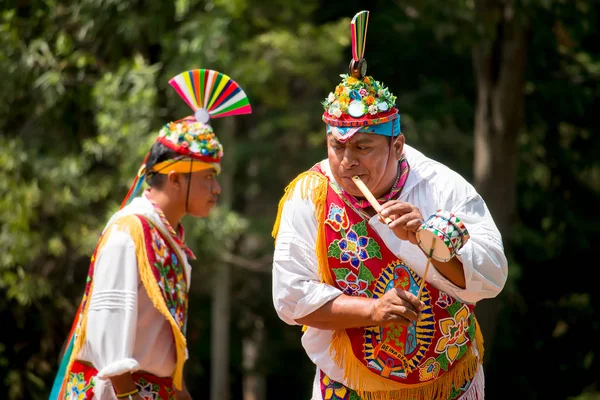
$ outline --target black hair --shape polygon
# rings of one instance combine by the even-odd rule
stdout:
[[[162,188],[167,178],[167,175],[158,173],[152,170],[155,165],[164,161],[171,160],[175,161],[183,157],[173,150],[159,142],[155,142],[151,149],[145,165],[146,169],[146,181],[150,187],[158,189]]]

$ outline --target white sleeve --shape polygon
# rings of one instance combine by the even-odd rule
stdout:
[[[473,195],[463,202],[454,207],[451,212],[463,222],[470,235],[469,239],[457,253],[457,257],[463,264],[466,285],[466,289],[455,288],[456,295],[465,302],[473,303],[486,298],[492,298],[498,295],[506,283],[508,272],[508,263],[505,255],[501,236],[483,199],[478,195]]]
[[[93,286],[89,303],[86,334],[86,341],[91,351],[92,363],[98,371],[98,378],[105,378],[139,370],[139,363],[133,358],[138,312],[138,290],[141,284],[138,273],[135,243],[128,233],[117,230],[113,230],[97,255],[93,279]]]
[[[310,314],[343,293],[338,289],[321,282],[318,273],[318,263],[316,255],[316,238],[318,226],[314,213],[314,206],[309,195],[307,199],[302,198],[299,188],[303,186],[303,182],[298,182],[292,196],[284,205],[281,213],[279,230],[277,235],[274,253],[272,277],[273,281],[273,300],[276,312],[283,321],[290,325],[298,325],[296,320]]]

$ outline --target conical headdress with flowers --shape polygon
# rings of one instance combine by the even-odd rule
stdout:
[[[327,132],[332,134],[340,141],[345,142],[357,132],[361,132],[392,136],[400,135],[400,116],[395,106],[396,97],[380,82],[376,80],[371,76],[366,76],[367,63],[364,57],[368,24],[369,11],[361,11],[355,15],[351,22],[352,56],[348,74],[341,74],[342,80],[322,103],[325,109],[322,118],[327,125]]]
[[[243,114],[250,114],[252,110],[247,96],[238,83],[228,76],[217,71],[206,69],[195,69],[181,73],[169,80],[169,83],[194,112],[194,115],[164,125],[160,131],[156,141],[171,149],[179,155],[176,159],[164,161],[155,165],[152,171],[145,171],[145,163],[149,154],[145,157],[144,161],[121,206],[125,206],[135,197],[142,185],[147,173],[193,172],[213,167],[219,174],[220,170],[220,161],[223,155],[223,148],[209,123],[210,119]]]

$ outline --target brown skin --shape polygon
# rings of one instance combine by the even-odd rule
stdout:
[[[174,172],[168,173],[168,178],[161,188],[151,188],[149,195],[157,204],[161,208],[170,224],[175,228],[179,226],[181,220],[186,213],[196,217],[206,217],[210,211],[216,204],[218,196],[221,192],[221,188],[216,178],[216,172],[213,168],[192,173],[188,176]],[[116,393],[128,393],[136,388],[130,373],[118,375],[110,378]],[[184,382],[182,390],[176,392],[176,400],[191,400],[192,398]],[[132,399],[141,399],[140,395],[132,395]],[[186,211],[186,198],[188,198],[188,185],[189,187],[189,197]]]
[[[332,134],[327,137],[328,158],[333,176],[344,191],[359,198],[364,197],[352,180],[353,176],[358,175],[375,197],[379,198],[390,191],[397,177],[397,164],[403,154],[404,136],[400,135],[391,146],[388,138],[380,135],[357,133],[345,143],[339,142]],[[381,298],[371,299],[345,295],[341,295],[307,316],[295,320],[300,324],[331,330],[370,326],[407,325],[419,319],[424,305],[412,293],[396,288],[385,293]],[[415,233],[421,224],[422,216],[418,208],[408,203],[396,201],[389,201],[382,206],[384,216],[389,216],[392,220],[389,226],[398,238],[416,244]],[[458,286],[464,287],[464,275],[461,262],[454,258],[448,263],[431,262],[440,272]],[[375,215],[375,211],[370,209],[371,215]]]
[[[189,214],[195,217],[205,218],[216,204],[218,196],[221,192],[221,188],[216,178],[216,171],[212,168],[189,174],[189,178],[184,174],[173,172],[169,173],[167,179],[162,188],[150,188],[150,196],[158,205],[164,213],[171,226],[176,228],[185,214]],[[188,196],[188,185],[190,185],[189,190],[189,199]],[[186,198],[187,200],[187,211],[186,208]]]
[[[326,330],[345,329],[369,326],[387,326],[397,324],[406,326],[419,319],[423,305],[412,293],[396,288],[385,293],[381,298],[373,299],[351,296],[343,294],[306,316],[295,320],[300,324]]]
[[[344,143],[339,142],[333,135],[328,135],[327,139],[328,157],[333,176],[344,191],[356,197],[364,197],[352,180],[353,176],[358,175],[373,194],[377,198],[389,192],[396,179],[397,173],[397,163],[401,157],[405,138],[401,135],[394,143],[390,153],[390,146],[389,139],[384,136],[364,133],[357,133]]]

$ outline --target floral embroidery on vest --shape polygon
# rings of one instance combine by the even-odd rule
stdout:
[[[157,281],[162,293],[168,309],[183,333],[185,334],[187,327],[188,287],[183,265],[168,242],[166,242],[159,230],[155,227],[153,223],[143,219],[144,229],[148,229],[150,236],[151,251],[148,255],[150,263],[154,268]]]
[[[73,400],[85,400],[99,397],[94,393],[97,371],[94,367],[76,361],[73,366],[73,370],[69,375],[65,396],[60,399]],[[131,375],[133,381],[139,391],[138,395],[144,400],[175,400],[175,393],[172,378],[168,377],[158,377],[148,373],[137,371]]]
[[[164,386],[158,384],[150,381],[142,377],[135,383],[138,390],[139,390],[138,395],[144,400],[175,400],[175,393],[171,388]]]
[[[365,339],[364,346],[365,358],[368,368],[385,378],[395,377],[400,378],[406,378],[410,372],[416,369],[423,359],[425,353],[431,344],[435,331],[433,310],[430,304],[430,291],[424,291],[422,297],[425,307],[422,312],[421,320],[408,326],[394,325],[387,327],[365,327]],[[388,291],[396,287],[415,293],[418,289],[421,281],[419,277],[402,262],[398,260],[389,264],[381,273],[375,285],[374,291],[375,297],[381,297]]]
[[[331,379],[327,375],[320,371],[320,382],[321,392],[323,400],[361,400],[356,392],[348,388],[342,384]]]
[[[474,307],[455,300],[426,282],[421,299],[425,305],[420,320],[406,326],[398,324],[386,327],[376,326],[345,330],[355,358],[376,376],[406,385],[421,384],[427,382],[433,383],[448,372],[470,351],[475,335]],[[400,259],[388,249],[381,238],[353,208],[349,206],[330,183],[327,191],[325,219],[323,224],[328,248],[327,256],[330,272],[336,286],[348,295],[380,299],[387,291],[397,287],[417,295],[422,278],[413,271]],[[344,396],[335,397],[336,391],[332,386],[333,399]],[[462,386],[465,382],[464,378],[456,382]],[[449,381],[445,386],[449,388],[455,384]]]
[[[66,389],[66,398],[70,400],[81,400],[87,398],[87,392],[93,389],[95,381],[93,376],[88,382],[83,372],[75,373],[71,372],[69,375],[68,381]]]
[[[367,229],[364,221],[350,226],[348,220],[348,216],[345,209],[332,203],[325,223],[335,231],[341,233],[341,239],[335,239],[328,246],[328,257],[341,261],[342,267],[332,269],[338,286],[347,294],[363,297],[373,297],[372,293],[368,288],[371,282],[375,279],[369,269],[365,267],[364,261],[373,258],[381,259],[380,246],[373,238],[368,237]]]

